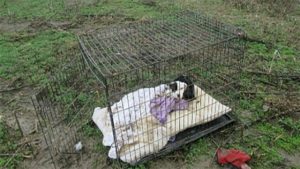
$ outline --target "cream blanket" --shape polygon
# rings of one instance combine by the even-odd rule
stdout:
[[[166,123],[162,125],[152,116],[147,107],[150,100],[163,91],[164,85],[158,86],[160,90],[152,90],[158,88],[149,88],[141,89],[125,96],[119,102],[112,105],[112,111],[114,118],[115,129],[117,140],[117,145],[114,144],[113,134],[108,111],[107,108],[95,108],[94,113],[92,118],[93,120],[101,131],[103,135],[103,145],[111,147],[108,154],[110,158],[116,158],[116,148],[118,153],[121,160],[128,163],[134,163],[146,156],[157,152],[163,148],[168,142],[171,137],[184,130],[213,120],[231,111],[230,108],[222,104],[203,91],[200,87],[195,86],[195,93],[196,99],[190,102],[187,110],[174,111],[169,114]],[[124,106],[124,98],[127,99],[138,93],[145,92],[145,90],[151,93],[151,91],[160,91],[157,93],[150,94],[146,96],[140,96],[142,101],[136,102],[137,105]],[[125,110],[132,109],[132,111],[120,111],[120,108],[127,109]],[[136,117],[131,117],[130,113],[134,113]],[[121,102],[124,107],[120,106]],[[140,114],[137,116],[137,112]]]

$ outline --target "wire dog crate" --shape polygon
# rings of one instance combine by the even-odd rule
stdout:
[[[107,107],[94,112],[94,120],[104,135],[103,144],[112,147],[108,155],[113,158],[119,158],[123,161],[134,164],[141,160],[145,156],[156,153],[165,147],[172,137],[184,130],[215,119],[231,111],[229,107],[225,106],[204,92],[206,80],[201,82],[199,78],[193,78],[192,73],[202,76],[206,73],[211,73],[212,78],[217,78],[218,73],[227,72],[229,76],[223,77],[225,81],[215,82],[209,85],[218,93],[224,92],[224,86],[234,82],[230,74],[237,73],[243,56],[243,45],[240,41],[240,36],[244,33],[233,27],[192,12],[183,12],[178,15],[161,20],[110,28],[95,34],[90,34],[79,36],[79,40],[84,59],[89,68],[105,89],[107,101]],[[187,101],[188,107],[184,108],[179,105],[178,109],[169,105],[172,101],[180,103],[180,98]],[[184,78],[190,78],[182,81],[174,80],[181,74],[185,74]],[[182,145],[189,141],[189,136],[176,145]],[[169,84],[174,81],[176,86],[174,90]],[[186,92],[190,92],[193,96],[186,96]],[[197,80],[201,83],[196,88]],[[111,127],[113,131],[105,131]],[[164,122],[165,115],[169,118]],[[160,110],[154,110],[156,105]],[[192,78],[195,83],[189,82]],[[202,101],[207,103],[198,103]]]
[[[91,117],[103,135],[102,144],[110,148],[108,156],[132,164],[136,164],[172,151],[183,145],[193,141],[202,136],[218,129],[234,121],[228,113],[234,111],[236,103],[234,98],[238,98],[238,85],[239,75],[243,62],[245,44],[242,39],[245,34],[242,30],[230,25],[225,24],[201,14],[189,11],[185,11],[171,16],[166,16],[160,20],[152,20],[110,27],[97,32],[78,36],[81,53],[81,57],[76,59],[71,65],[75,71],[70,72],[67,76],[58,76],[64,79],[72,79],[70,83],[65,84],[57,83],[57,85],[66,87],[58,92],[50,84],[45,91],[40,93],[33,99],[42,127],[47,128],[44,134],[46,139],[49,143],[52,154],[70,152],[74,152],[74,145],[83,139],[83,135],[79,134],[83,125],[88,123]],[[73,99],[64,98],[70,87],[75,92]],[[63,136],[57,137],[58,133],[66,135],[66,128],[73,132],[67,132],[72,140],[66,140]],[[49,111],[60,112],[51,117]],[[58,103],[62,97],[65,107]],[[48,107],[60,107],[64,108],[52,110]],[[58,146],[56,142],[67,142]],[[59,132],[55,132],[55,128],[59,128]],[[87,112],[93,112],[92,116]]]

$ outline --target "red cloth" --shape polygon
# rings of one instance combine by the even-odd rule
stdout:
[[[224,150],[218,149],[217,152],[218,163],[222,165],[229,163],[230,163],[235,166],[239,168],[243,168],[242,167],[245,163],[251,159],[251,157],[244,152],[243,152],[239,150],[232,149],[228,150]]]

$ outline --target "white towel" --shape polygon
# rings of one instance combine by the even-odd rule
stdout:
[[[103,135],[103,145],[107,146],[111,146],[109,153],[109,158],[116,158],[116,147],[118,150],[119,156],[122,161],[130,163],[134,163],[148,155],[159,151],[166,145],[171,137],[184,130],[213,120],[232,110],[213,98],[195,85],[195,93],[196,99],[190,102],[187,110],[175,111],[169,114],[166,123],[162,126],[151,114],[149,104],[150,100],[165,89],[166,85],[161,85],[155,88],[148,88],[140,89],[132,93],[125,95],[119,102],[112,105],[112,111],[114,120],[116,136],[117,136],[117,148],[114,144],[114,142],[109,115],[107,108],[95,108],[94,113],[92,118],[93,120],[101,131]],[[135,99],[138,97],[140,98],[132,102],[128,103],[128,99]],[[131,104],[135,102],[135,106]],[[144,92],[149,93],[145,95]]]

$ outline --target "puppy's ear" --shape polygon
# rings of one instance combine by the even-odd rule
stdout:
[[[173,92],[177,90],[178,88],[177,83],[173,83],[169,84],[169,87],[172,91]]]
[[[174,78],[174,81],[178,81],[183,82],[185,81],[185,76],[183,75],[178,76],[175,80]]]
[[[189,76],[181,75],[174,80],[177,81],[178,81],[186,83],[188,85],[192,85],[193,83]]]
[[[194,85],[189,85],[185,90],[183,94],[183,99],[187,100],[191,100],[191,99],[195,98],[194,87]]]

